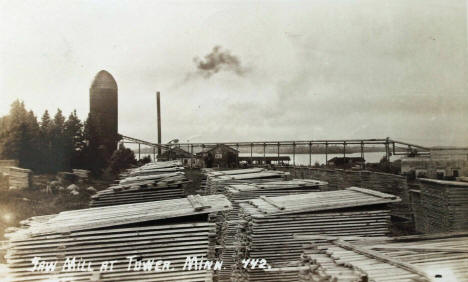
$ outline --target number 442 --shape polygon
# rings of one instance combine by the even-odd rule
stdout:
[[[271,269],[271,266],[266,263],[268,262],[264,259],[252,259],[248,258],[250,259],[243,259],[242,262],[243,266],[245,269],[250,267],[252,269],[258,268],[259,269]]]

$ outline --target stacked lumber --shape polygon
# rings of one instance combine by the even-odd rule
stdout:
[[[153,175],[165,173],[170,173],[177,172],[185,170],[180,161],[164,161],[162,162],[157,162],[149,163],[137,168],[128,171],[121,176],[128,177],[140,176],[149,175]]]
[[[28,169],[26,169],[15,167],[10,167],[9,166],[7,175],[8,181],[9,189],[25,189],[30,188],[32,179],[32,171]]]
[[[304,245],[304,251],[302,257],[300,280],[305,282],[310,281],[389,281],[468,281],[468,233],[447,233],[449,234],[419,235],[389,238],[356,238],[316,236],[310,239],[308,243]],[[307,239],[306,235],[298,238]]]
[[[190,181],[185,176],[184,172],[175,172],[169,173],[125,178],[117,185],[112,186],[93,195],[90,203],[90,207],[105,206],[152,201],[157,201],[181,198],[185,197],[185,187]]]
[[[223,261],[224,269],[220,271],[218,277],[219,281],[230,281],[231,276],[235,262],[235,253],[236,235],[238,227],[240,223],[239,214],[239,203],[265,196],[271,197],[283,195],[288,195],[301,194],[313,192],[320,192],[323,187],[326,187],[326,182],[307,179],[294,179],[287,181],[275,181],[260,183],[252,183],[228,185],[225,189],[225,196],[231,201],[233,208],[229,211],[222,214],[225,217],[221,220],[224,223],[225,235],[219,257]]]
[[[295,239],[292,234],[305,235],[316,235],[321,234],[338,236],[383,236],[389,234],[390,211],[387,205],[400,201],[398,197],[363,188],[351,187],[341,191],[316,192],[304,194],[273,197],[263,197],[239,204],[243,221],[236,236],[239,241],[236,251],[236,257],[237,265],[233,275],[235,281],[271,281],[271,277],[275,277],[275,281],[297,281],[302,245],[307,241]],[[268,270],[243,268],[242,259],[254,258],[265,259],[272,268]]]
[[[224,186],[228,184],[244,183],[249,182],[253,183],[256,182],[260,182],[277,181],[281,179],[286,179],[290,174],[285,172],[279,171],[269,170],[261,168],[252,168],[248,169],[227,170],[221,171],[212,171],[214,170],[205,171],[206,175],[206,190],[205,194],[209,195],[224,192]]]
[[[89,177],[90,172],[89,170],[79,169],[74,169],[72,170],[73,174],[77,175],[79,178],[83,180],[87,180]]]
[[[419,212],[415,214],[415,224],[418,232],[427,233],[446,232],[455,231],[468,230],[468,183],[455,181],[449,181],[430,179],[419,179],[420,183],[420,192],[419,199],[413,201],[414,206],[418,208]]]
[[[23,222],[21,228],[9,231],[6,235],[8,239],[8,247],[6,259],[12,281],[140,281],[212,281],[213,269],[182,270],[188,256],[213,260],[215,251],[216,223],[217,213],[231,208],[231,204],[223,195],[201,196],[197,195],[181,199],[85,209],[65,212],[54,215],[35,217]],[[40,261],[48,263],[57,263],[52,272],[32,271],[34,257],[40,257]],[[76,263],[85,261],[85,268],[68,269],[67,257],[70,261],[76,257]],[[170,267],[163,271],[155,270],[156,260],[170,261]],[[104,261],[113,261],[113,271],[100,271]],[[149,265],[148,260],[154,259],[151,271],[144,271],[141,264]],[[129,269],[129,258],[133,256],[133,264]],[[87,268],[91,263],[91,269]]]

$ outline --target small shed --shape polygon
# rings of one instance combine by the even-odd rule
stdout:
[[[338,167],[343,168],[347,168],[352,167],[357,165],[362,166],[365,164],[365,159],[361,157],[335,157],[331,159],[326,163],[330,166]]]
[[[181,161],[183,165],[188,166],[194,161],[194,155],[183,149],[178,147],[177,147],[166,150],[160,155],[162,156],[158,156],[158,161],[181,160],[179,161]]]
[[[201,158],[201,166],[211,168],[211,167],[224,168],[234,168],[238,166],[239,151],[228,146],[223,144],[218,144],[211,148],[206,151],[198,153],[197,156]]]

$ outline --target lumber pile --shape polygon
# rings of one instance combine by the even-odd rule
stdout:
[[[231,202],[233,207],[229,212],[222,213],[223,219],[220,221],[224,223],[225,234],[220,251],[219,258],[223,261],[224,269],[220,271],[218,277],[219,281],[230,281],[231,276],[235,262],[235,255],[236,235],[238,227],[240,223],[239,214],[239,203],[265,196],[271,197],[285,195],[303,194],[313,192],[320,192],[323,187],[326,187],[327,183],[325,182],[307,179],[306,180],[296,179],[286,181],[275,181],[260,183],[252,183],[228,185],[225,189],[225,195]]]
[[[89,170],[79,169],[73,169],[72,172],[76,175],[82,180],[88,180],[90,172]]]
[[[412,219],[411,207],[410,204],[408,183],[406,177],[394,174],[363,170],[353,170],[333,169],[302,167],[279,167],[278,169],[290,172],[293,178],[308,178],[315,179],[327,182],[330,190],[337,190],[355,186],[375,190],[384,193],[392,194],[398,196],[402,201],[392,205],[392,216],[396,216],[408,220]]]
[[[161,162],[155,162],[146,164],[137,168],[132,169],[127,171],[127,172],[121,175],[124,177],[131,177],[149,175],[154,175],[159,174],[179,172],[185,170],[180,161],[163,161]]]
[[[290,173],[279,171],[269,170],[261,168],[251,168],[249,169],[225,170],[221,171],[205,170],[206,176],[205,190],[205,194],[208,195],[224,192],[224,186],[228,184],[244,183],[248,182],[252,183],[256,182],[260,182],[277,181],[281,179],[287,179]]]
[[[316,192],[304,194],[273,197],[263,197],[246,202],[240,203],[242,223],[236,236],[239,241],[236,251],[236,258],[237,264],[233,276],[235,281],[271,281],[271,277],[275,277],[275,281],[297,281],[302,247],[306,241],[295,239],[292,234],[305,235],[314,235],[321,234],[337,236],[353,235],[358,236],[383,236],[389,234],[390,211],[387,205],[400,201],[396,196],[362,188],[351,187],[340,191]],[[257,258],[266,260],[271,269],[245,268],[242,263],[242,259]]]
[[[135,177],[129,177],[124,179],[117,185],[112,186],[93,195],[90,203],[90,207],[104,206],[153,201],[157,201],[181,198],[185,197],[185,187],[190,181],[185,176],[184,172],[174,172],[172,173],[168,173]]]
[[[468,183],[455,181],[449,181],[430,179],[419,179],[420,183],[419,197],[415,197],[416,191],[412,192],[413,209],[418,212],[414,214],[415,220],[416,231],[424,233],[432,233],[468,230]]]
[[[9,189],[26,189],[31,187],[32,177],[32,171],[28,169],[26,169],[15,167],[9,167],[6,174],[4,172],[4,174],[8,180],[8,185]]]
[[[300,271],[300,281],[306,282],[311,281],[374,281],[379,282],[389,281],[468,281],[468,233],[451,233],[447,234],[435,234],[431,236],[420,235],[388,238],[356,238],[316,236],[315,238],[310,238],[309,243],[305,244]],[[303,240],[308,236],[302,236]]]
[[[216,223],[217,213],[232,208],[230,203],[223,195],[201,196],[197,195],[182,199],[93,208],[64,212],[54,215],[35,217],[23,222],[21,228],[7,230],[8,248],[6,259],[12,281],[185,281],[212,281],[213,269],[202,269],[182,270],[188,256],[213,260],[215,251]],[[56,264],[52,272],[32,271],[34,257],[40,257],[41,262]],[[170,261],[170,267],[161,272],[162,264],[158,265],[159,272],[155,269],[157,260]],[[104,261],[113,261],[113,271],[100,271]],[[69,261],[76,257],[76,266],[80,262],[85,262],[85,266],[73,268]],[[129,270],[129,261],[128,257],[133,257],[133,263]],[[144,265],[152,267],[151,271],[144,270]],[[153,258],[154,263],[149,264]]]

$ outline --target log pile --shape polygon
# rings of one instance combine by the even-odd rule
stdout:
[[[413,205],[418,212],[415,215],[415,219],[416,231],[424,233],[432,233],[468,230],[468,183],[455,181],[448,181],[429,179],[419,179],[420,185],[419,198],[413,197]],[[412,192],[413,196],[417,192]]]
[[[295,179],[287,181],[275,181],[260,183],[255,183],[228,185],[225,189],[225,195],[231,202],[233,207],[230,211],[223,213],[224,217],[221,221],[224,223],[225,235],[219,257],[223,261],[224,269],[219,272],[219,281],[230,281],[233,266],[235,265],[235,254],[236,234],[240,222],[239,217],[239,203],[265,196],[271,197],[283,195],[288,195],[301,194],[313,192],[320,192],[322,188],[326,186],[327,183],[320,181]]]
[[[447,234],[419,235],[389,238],[356,238],[316,236],[310,239],[308,243],[304,245],[300,278],[302,282],[317,281],[398,281],[468,281],[468,233],[451,233]],[[307,239],[306,235],[298,238]]]
[[[163,201],[94,208],[64,212],[54,215],[35,217],[23,222],[21,228],[7,230],[8,248],[6,257],[12,281],[53,281],[61,279],[61,281],[212,281],[213,269],[182,270],[188,255],[206,259],[214,259],[217,213],[232,208],[230,203],[222,194],[202,197],[197,195],[187,198]],[[52,272],[32,271],[34,257],[38,257],[48,265],[56,263]],[[163,265],[158,265],[159,271],[155,270],[157,260],[170,261],[170,268],[160,272]],[[113,271],[101,271],[102,263],[106,261],[113,261]],[[152,266],[152,271],[144,271],[142,265]],[[129,268],[129,261],[128,257],[133,257],[133,265]],[[76,257],[75,269],[69,261]],[[80,262],[85,262],[82,267],[77,267]],[[155,263],[149,264],[153,258]]]
[[[337,236],[353,235],[358,236],[383,236],[389,234],[390,211],[387,205],[400,201],[398,197],[363,188],[352,187],[340,191],[318,192],[296,195],[273,197],[263,197],[239,204],[241,211],[241,218],[244,222],[239,229],[237,235],[239,242],[236,251],[236,258],[237,264],[233,276],[235,281],[271,281],[272,276],[278,281],[297,281],[302,245],[307,241],[295,239],[292,234],[305,235],[314,235],[321,234]],[[272,268],[267,271],[260,269],[243,268],[242,259],[254,258],[265,259]]]

